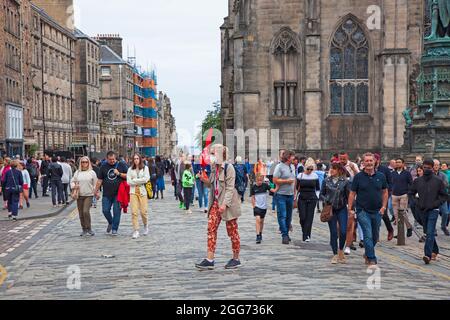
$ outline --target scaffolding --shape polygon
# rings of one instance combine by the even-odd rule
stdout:
[[[157,152],[158,122],[157,97],[157,79],[155,71],[142,71],[141,68],[135,65],[133,77],[134,89],[134,119],[136,135],[135,143],[140,153],[145,156],[151,157],[155,157]]]

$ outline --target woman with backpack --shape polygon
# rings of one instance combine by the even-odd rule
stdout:
[[[10,169],[3,175],[5,176],[4,183],[4,190],[6,197],[8,205],[9,218],[17,221],[19,207],[19,203],[20,197],[23,192],[23,177],[22,172],[17,169],[19,164],[18,160],[13,160],[10,165]]]

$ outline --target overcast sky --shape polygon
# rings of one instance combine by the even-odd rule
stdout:
[[[75,0],[76,20],[77,27],[87,34],[93,36],[104,33],[119,33],[124,39],[124,56],[127,57],[127,45],[131,56],[136,52],[138,63],[144,67],[155,66],[158,74],[158,91],[163,91],[170,97],[181,144],[187,144],[190,140],[187,133],[193,136],[195,122],[199,125],[214,101],[220,100],[220,27],[227,12],[227,0],[196,0],[192,1],[180,0]]]

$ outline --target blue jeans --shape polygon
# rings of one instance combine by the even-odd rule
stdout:
[[[118,231],[120,223],[121,217],[121,208],[120,204],[117,200],[117,196],[113,198],[109,198],[105,196],[103,196],[102,201],[102,211],[110,226],[111,224],[112,226],[112,231]],[[113,210],[113,215],[111,215],[111,207]]]
[[[274,194],[272,198],[272,211],[275,211],[276,209],[276,205],[277,201],[276,194]]]
[[[375,247],[378,241],[380,228],[382,217],[380,213],[370,213],[360,209],[357,213],[357,218],[358,222],[361,226],[363,232],[364,238],[365,254],[369,261],[370,262],[377,263],[377,259],[375,253]]]
[[[445,228],[447,227],[447,223],[449,218],[449,211],[447,202],[444,202],[439,209],[441,217],[441,228]]]
[[[392,196],[389,196],[388,201],[388,208],[389,212],[393,218],[395,216],[394,213],[394,211],[392,201]]]
[[[12,214],[13,217],[17,217],[18,215],[19,206],[20,194],[12,193],[13,192],[4,191],[7,199],[8,205],[8,213]]]
[[[432,253],[439,254],[439,249],[437,243],[435,239],[435,234],[436,226],[439,214],[439,210],[432,210],[421,214],[421,219],[423,223],[424,230],[426,230],[426,238],[424,250],[426,256],[430,258],[432,257]]]
[[[197,178],[196,183],[198,194],[199,208],[208,207],[208,198],[209,190],[199,178],[198,180]],[[203,205],[204,203],[204,207]]]
[[[329,227],[330,231],[330,244],[334,255],[338,255],[338,237],[339,239],[339,250],[344,250],[346,242],[346,233],[348,218],[348,211],[346,207],[339,210],[333,209],[333,215],[332,220],[328,222]],[[339,237],[338,234],[338,223],[339,225]]]
[[[277,203],[278,212],[277,210],[278,221],[281,233],[283,238],[288,237],[289,235],[289,229],[292,222],[292,216],[293,208],[294,196],[280,195],[276,195]]]
[[[51,182],[51,186],[52,202],[54,206],[58,204],[63,204],[65,201],[63,193],[63,185],[61,181],[62,180],[52,180]]]

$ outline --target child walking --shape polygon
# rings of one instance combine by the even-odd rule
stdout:
[[[192,166],[190,163],[186,163],[182,178],[182,183],[184,194],[184,202],[186,213],[191,214],[193,210],[190,210],[190,206],[192,198],[192,193],[195,182],[195,179],[193,174],[191,170]]]
[[[256,234],[257,232],[256,240],[256,244],[261,244],[262,240],[262,236],[264,225],[264,220],[267,213],[267,192],[269,191],[275,193],[279,190],[269,188],[271,187],[266,183],[264,183],[264,176],[258,173],[256,176],[256,184],[252,185],[251,192],[252,206],[254,210],[254,215],[256,219]]]

